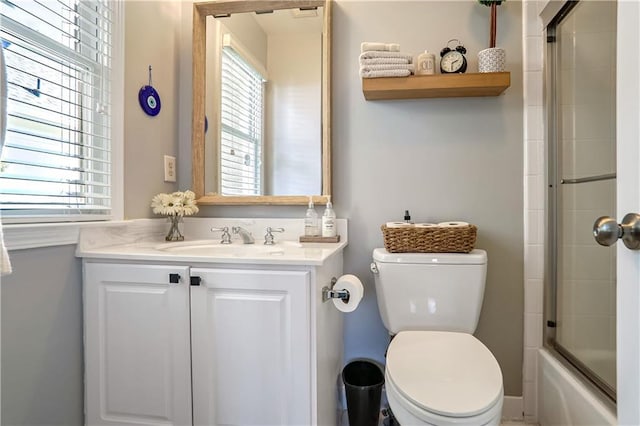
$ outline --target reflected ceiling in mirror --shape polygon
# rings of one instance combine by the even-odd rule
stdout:
[[[320,203],[330,194],[330,154],[328,93],[329,87],[328,71],[329,67],[328,8],[323,1],[254,2],[194,3],[194,67],[193,186],[201,204],[302,204],[310,194]],[[206,117],[206,132],[198,132],[200,110]],[[198,95],[200,86],[204,88],[204,96]]]

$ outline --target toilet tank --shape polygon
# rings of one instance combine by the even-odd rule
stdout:
[[[463,332],[472,334],[476,329],[481,310],[484,295],[487,261],[486,251],[477,249],[467,253],[389,253],[383,248],[376,248],[373,252],[372,270],[374,274],[378,305],[381,317],[386,328],[392,334],[407,330],[427,330]]]

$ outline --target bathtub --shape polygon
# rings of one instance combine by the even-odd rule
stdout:
[[[617,425],[615,410],[597,396],[568,369],[545,349],[540,349],[538,353],[538,418],[540,426],[594,425],[592,426]]]

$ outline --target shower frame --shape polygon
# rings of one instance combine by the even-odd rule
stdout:
[[[556,66],[558,62],[559,51],[556,30],[558,26],[582,0],[550,1],[541,14],[544,29],[543,34],[545,43],[543,64],[545,120],[545,175],[546,201],[544,255],[545,262],[544,273],[543,312],[543,345],[558,360],[573,373],[574,377],[594,392],[607,405],[616,411],[616,390],[600,378],[587,366],[569,351],[557,342],[557,303],[558,285],[557,281],[558,267],[558,211],[562,201],[558,189],[561,180],[559,166],[560,159],[558,154],[559,140],[558,104],[556,95],[559,89]]]

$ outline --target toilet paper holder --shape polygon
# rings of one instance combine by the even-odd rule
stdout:
[[[331,287],[325,286],[322,289],[322,301],[325,302],[331,299],[341,299],[345,303],[349,303],[350,294],[348,290],[334,290],[333,288],[337,282],[337,278],[333,277],[331,280]]]

